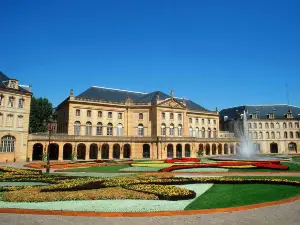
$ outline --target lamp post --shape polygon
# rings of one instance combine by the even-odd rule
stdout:
[[[55,126],[55,125],[50,122],[48,124],[49,140],[48,148],[47,153],[47,158],[46,173],[49,174],[50,172],[50,150],[51,134],[53,130],[54,132]]]

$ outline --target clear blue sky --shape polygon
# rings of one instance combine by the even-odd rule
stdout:
[[[171,89],[175,89],[175,96],[191,99],[209,109],[222,108],[245,104],[260,104],[287,103],[285,84],[288,84],[291,104],[300,106],[300,0],[293,0],[250,0],[246,1],[214,0],[187,0],[175,1],[153,0],[106,0],[70,1],[58,0],[45,1],[39,0],[0,0],[0,70],[10,77],[15,77],[23,84],[32,84],[35,97],[48,97],[55,106],[67,97],[72,87],[76,95],[92,86],[101,86],[146,92],[160,90],[169,94]]]

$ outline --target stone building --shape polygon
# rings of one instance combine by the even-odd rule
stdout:
[[[220,124],[221,130],[225,131],[234,132],[236,137],[240,136],[239,130],[244,130],[243,129],[243,124],[241,121],[241,116],[245,111],[247,114],[247,124],[246,131],[248,135],[258,147],[258,151],[262,153],[279,153],[290,154],[299,153],[300,139],[300,131],[299,127],[300,117],[300,107],[297,107],[289,105],[247,105],[224,109],[220,111]],[[240,129],[236,128],[240,126]]]
[[[28,156],[33,160],[41,160],[40,155],[50,147],[50,160],[69,160],[76,155],[78,160],[99,159],[119,159],[128,158],[137,159],[144,158],[161,159],[175,157],[197,157],[199,150],[206,155],[233,154],[238,140],[231,134],[227,132],[220,132],[219,125],[219,111],[210,111],[190,100],[174,97],[174,90],[168,95],[160,91],[145,93],[93,86],[77,96],[71,90],[68,98],[58,105],[56,112],[57,120],[57,134],[52,135],[50,146],[46,135],[30,135],[28,146]]]
[[[28,86],[20,85],[16,79],[10,78],[1,72],[0,73],[0,137],[1,141],[0,150],[0,162],[24,161],[27,157],[27,149],[28,131],[29,123],[30,105],[32,93],[31,92],[31,88]]]

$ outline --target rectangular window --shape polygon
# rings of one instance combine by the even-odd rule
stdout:
[[[208,124],[210,124],[210,119],[208,119]]]
[[[165,120],[165,113],[162,113],[162,120]]]
[[[19,99],[19,108],[24,108],[24,99]]]
[[[80,110],[78,108],[76,111],[76,116],[80,116]]]
[[[189,118],[189,123],[192,123],[192,118]]]
[[[112,118],[112,112],[108,112],[108,118]]]
[[[112,126],[108,126],[107,129],[107,136],[112,136],[113,134],[113,127]]]
[[[6,122],[6,126],[8,127],[12,127],[13,121],[13,115],[7,115]]]
[[[197,125],[199,121],[199,120],[197,117],[196,122]]]
[[[0,113],[0,128],[3,124],[3,115],[4,114]]]
[[[23,116],[18,116],[17,121],[17,127],[22,128],[23,126]]]
[[[178,114],[178,120],[181,121],[182,119],[182,114]]]
[[[4,97],[3,95],[0,95],[0,105],[1,107]]]
[[[101,118],[102,116],[102,111],[98,111],[98,117]]]
[[[182,128],[180,126],[178,129],[178,136],[181,137],[182,135]]]
[[[216,120],[213,121],[214,125],[216,125]]]
[[[10,96],[12,97],[9,97],[8,107],[9,105],[9,107],[13,107],[14,105],[14,97]]]
[[[205,122],[204,118],[203,120],[202,118],[202,124],[206,123]]]
[[[87,112],[87,117],[91,117],[91,111],[89,109]]]
[[[118,119],[122,119],[122,113],[118,113]]]

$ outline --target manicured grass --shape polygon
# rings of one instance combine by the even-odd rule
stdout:
[[[295,172],[300,171],[300,165],[297,165],[286,162],[281,162],[281,164],[289,167],[289,170],[282,170],[266,169],[261,168],[263,169],[256,168],[252,169],[237,169],[239,168],[233,169],[229,169],[228,173],[229,172]]]
[[[293,158],[293,161],[300,162],[300,157],[295,157],[297,158]]]
[[[300,181],[300,177],[286,176],[226,176],[226,178],[236,178],[251,179],[284,179],[291,180]]]
[[[186,210],[205,209],[233,207],[254,204],[273,201],[284,199],[295,196],[300,194],[300,188],[296,186],[279,185],[263,184],[216,184],[202,195],[197,198],[184,209]]]
[[[121,169],[129,167],[129,165],[121,165],[117,166],[100,166],[85,168],[68,169],[63,170],[60,172],[118,172],[120,168]]]

